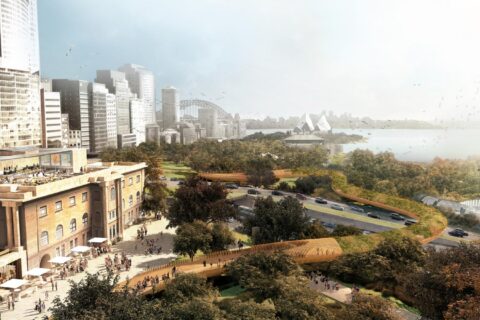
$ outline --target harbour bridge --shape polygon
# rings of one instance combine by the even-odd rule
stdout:
[[[217,115],[219,120],[226,119],[230,119],[231,115],[218,105],[212,102],[206,100],[198,99],[190,99],[186,100],[180,100],[180,118],[184,120],[194,119],[198,119],[198,109],[209,109],[217,111]]]

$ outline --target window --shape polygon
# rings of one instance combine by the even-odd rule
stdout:
[[[89,193],[85,192],[83,193],[82,194],[82,202],[86,202],[88,199],[88,194]]]
[[[139,183],[140,181],[140,175],[137,175],[136,178],[136,183]]]
[[[133,204],[133,197],[131,194],[129,197],[129,206],[131,207]]]
[[[43,231],[40,236],[40,244],[41,246],[45,246],[48,245],[49,241],[48,231],[47,233],[47,231]]]
[[[114,210],[109,211],[109,217],[111,220],[116,218],[117,216],[117,214],[116,209],[112,209]]]
[[[69,196],[69,205],[71,206],[75,206],[76,204],[76,198],[75,196],[71,196],[70,198]]]
[[[70,230],[71,232],[75,232],[77,228],[76,221],[76,219],[72,219],[70,222]]]
[[[129,177],[128,181],[129,179],[129,185],[132,185],[133,183],[133,178],[131,177]]]
[[[57,212],[62,210],[62,201],[59,201],[55,202],[55,211]]]
[[[57,225],[56,230],[56,239],[58,240],[62,238],[63,238],[63,225]]]
[[[39,217],[43,217],[47,216],[47,206],[42,206],[41,208],[40,206],[39,213]]]
[[[111,190],[110,196],[110,200],[115,200],[116,198],[116,191],[115,187],[112,187]]]
[[[87,225],[88,223],[88,213],[84,213],[82,217],[82,221],[84,225]]]
[[[136,197],[137,202],[140,202],[141,200],[140,192],[138,191],[137,190]]]

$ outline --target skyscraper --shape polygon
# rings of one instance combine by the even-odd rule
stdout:
[[[116,99],[117,119],[117,134],[127,134],[131,133],[130,120],[130,102],[131,92],[129,86],[129,82],[126,80],[125,73],[114,70],[97,70],[96,82],[104,84],[105,86],[111,94],[115,94]]]
[[[213,109],[204,108],[200,108],[199,110],[198,108],[198,120],[202,127],[206,129],[206,137],[219,137],[218,122],[218,115],[217,110]]]
[[[147,69],[143,66],[134,64],[127,64],[119,68],[120,71],[124,72],[127,80],[128,80],[132,93],[137,94],[137,97],[145,101],[145,123],[148,124],[156,123],[156,114],[155,84],[155,79],[153,73]]]
[[[133,96],[130,100],[130,113],[131,127],[132,133],[136,135],[136,143],[137,145],[143,142],[145,142],[146,138],[146,127],[145,118],[143,112],[145,109],[145,102],[143,99],[139,99]]]
[[[89,106],[89,95],[88,88],[89,82],[80,80],[52,79],[52,90],[56,92],[60,92],[61,100],[61,107],[62,113],[65,113],[69,115],[69,124],[70,130],[81,130],[81,147],[88,149],[90,148],[90,129]]]
[[[175,127],[175,124],[179,122],[179,103],[178,92],[176,88],[172,87],[162,89],[162,108],[163,128],[164,130]]]
[[[107,103],[113,99],[106,88],[104,84],[94,83],[90,83],[88,88],[91,101],[90,102],[90,152],[97,153],[108,147],[107,114]]]
[[[0,118],[0,147],[9,147],[35,145],[41,145],[41,120],[39,82],[39,54],[37,12],[37,0],[2,0],[0,8]]]

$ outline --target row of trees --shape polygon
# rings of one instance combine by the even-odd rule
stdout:
[[[279,252],[271,254],[259,253],[241,257],[227,267],[227,274],[242,286],[246,291],[234,298],[218,300],[219,292],[202,278],[193,274],[180,274],[167,284],[165,290],[156,298],[147,300],[126,288],[122,290],[114,290],[118,283],[118,278],[110,274],[103,278],[98,275],[89,275],[78,283],[72,283],[66,298],[62,301],[58,297],[53,301],[52,319],[59,320],[69,319],[88,320],[92,319],[141,320],[157,319],[162,320],[240,320],[338,320],[342,319],[363,320],[373,319],[382,320],[393,320],[397,319],[390,304],[381,299],[368,296],[358,295],[350,306],[329,303],[321,295],[309,288],[308,281],[303,275],[302,269],[287,255]]]
[[[377,249],[367,253],[347,255],[333,262],[321,265],[320,268],[325,272],[344,281],[358,283],[382,291],[386,295],[394,295],[419,309],[423,315],[433,320],[439,319],[456,320],[472,320],[480,318],[480,271],[478,267],[480,260],[480,244],[463,244],[458,247],[436,251],[432,249],[425,251],[419,243],[409,238],[391,237],[382,242]]]

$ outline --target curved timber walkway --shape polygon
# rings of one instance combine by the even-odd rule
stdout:
[[[319,175],[328,175],[332,180],[332,190],[341,197],[361,203],[371,205],[407,216],[418,220],[416,224],[400,229],[375,234],[332,238],[311,239],[280,242],[258,245],[243,249],[216,252],[203,256],[196,257],[191,261],[172,262],[168,264],[147,270],[135,276],[127,283],[132,289],[146,278],[153,278],[168,274],[171,276],[174,267],[176,273],[191,272],[207,277],[220,276],[224,271],[225,266],[240,256],[255,252],[270,252],[281,250],[293,257],[296,262],[301,264],[330,261],[344,254],[364,252],[374,249],[382,241],[390,237],[405,236],[416,239],[422,243],[427,243],[438,237],[447,226],[447,221],[438,210],[410,200],[378,193],[353,186],[348,184],[345,176],[340,171],[324,170],[319,170],[313,173]],[[223,174],[199,174],[207,179],[214,180],[231,181],[245,174],[239,173]],[[146,294],[163,288],[165,281],[161,281],[158,285],[148,287],[141,293]],[[125,286],[125,281],[118,286]]]

